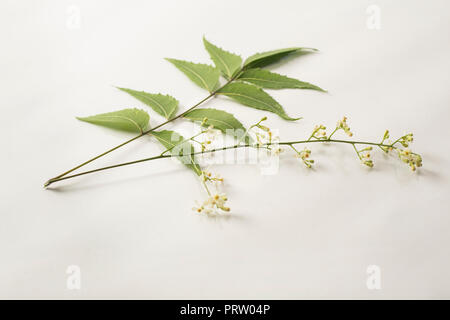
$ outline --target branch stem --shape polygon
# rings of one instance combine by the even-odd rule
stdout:
[[[361,141],[342,140],[334,139],[324,139],[322,140],[306,140],[290,141],[271,143],[267,143],[260,146],[255,146],[247,143],[245,144],[238,144],[231,146],[227,146],[210,150],[200,151],[182,155],[185,156],[191,156],[208,153],[212,153],[232,149],[252,147],[257,148],[266,148],[272,145],[287,145],[293,148],[293,145],[299,144],[312,143],[327,143],[325,142],[351,144],[356,151],[355,144],[367,145],[371,145],[375,146],[384,147],[397,148],[391,144],[387,144],[371,142]],[[77,174],[69,175],[49,180],[44,186],[44,188],[55,182],[61,181],[85,175],[97,172],[120,167],[139,163],[149,161],[160,159],[170,158],[175,157],[179,157],[178,155],[166,154],[162,153],[160,155],[142,159],[118,164],[104,167],[82,172]]]

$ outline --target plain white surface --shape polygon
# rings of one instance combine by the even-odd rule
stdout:
[[[449,215],[449,105],[450,7],[447,1],[151,1],[2,1],[0,7],[2,118],[0,146],[2,174],[0,213],[0,298],[436,298],[450,298]],[[282,139],[304,138],[317,123],[333,126],[338,118],[346,115],[357,140],[378,140],[388,127],[394,137],[412,131],[417,139],[411,147],[424,156],[424,167],[415,175],[396,159],[387,159],[375,151],[375,169],[369,170],[361,166],[349,146],[311,146],[317,166],[310,172],[288,153],[282,156],[279,174],[263,177],[256,166],[218,166],[213,170],[224,175],[233,213],[228,217],[208,218],[191,212],[195,200],[204,198],[203,190],[192,174],[171,160],[148,163],[83,177],[55,185],[54,190],[43,190],[43,181],[125,140],[127,135],[76,121],[74,117],[106,112],[126,107],[146,107],[115,89],[114,85],[175,95],[185,109],[206,95],[165,60],[164,56],[209,63],[201,41],[203,34],[214,43],[245,57],[255,52],[299,45],[319,48],[321,52],[279,65],[276,71],[328,88],[329,94],[297,90],[271,92],[292,116],[301,115],[306,119],[292,124],[270,115],[269,125],[280,130]],[[150,156],[161,148],[143,139],[93,164],[89,168]],[[262,117],[263,113],[220,98],[206,104],[235,113],[247,125]],[[382,273],[382,289],[373,291],[366,289],[366,266],[379,265]],[[82,290],[66,289],[67,266],[79,265],[82,273]],[[381,30],[368,30],[366,7],[376,4],[381,10]],[[67,28],[72,4],[81,11],[80,29]],[[152,125],[162,121],[150,110]]]

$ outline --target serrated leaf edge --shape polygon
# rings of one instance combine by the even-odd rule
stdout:
[[[172,96],[168,94],[156,93],[149,93],[141,90],[141,91],[131,89],[127,88],[117,87],[116,88],[131,95],[127,90],[131,90],[134,93],[142,94],[143,93],[151,95],[160,95],[162,96],[171,98],[175,100],[178,107],[179,102],[177,99]],[[158,107],[163,113],[166,119],[170,119],[172,115],[176,112],[176,108],[171,112],[173,113],[167,114],[167,113],[163,106],[157,101],[154,98],[146,96],[141,96],[142,98],[152,100]]]
[[[297,118],[293,118],[287,115],[286,113],[275,99],[269,94],[259,87],[253,84],[246,83],[244,84],[252,86],[268,95],[271,98],[278,104],[274,106],[269,104],[265,102],[254,98],[247,95],[238,94],[234,93],[230,93],[221,91],[217,92],[217,94],[223,94],[227,96],[231,96],[232,95],[237,96],[241,96],[262,103],[270,108],[277,108],[280,113],[282,118],[287,119],[285,120],[290,120],[294,121],[302,119],[302,117]],[[236,81],[237,84],[240,81]],[[261,110],[264,111],[269,111],[267,110]]]
[[[145,132],[143,131],[148,127],[148,123],[146,127],[142,128],[140,127],[138,123],[137,123],[133,120],[129,118],[120,116],[116,116],[100,114],[95,115],[86,117],[76,117],[76,119],[81,121],[88,122],[87,119],[92,117],[99,116],[105,117],[108,118],[117,118],[126,120],[130,122],[138,128],[141,133]],[[104,114],[126,110],[136,110],[141,111],[147,114],[148,115],[146,111],[140,109],[134,108],[130,109],[124,109],[116,111],[108,112]]]
[[[207,40],[205,36],[203,38],[205,48],[208,52],[210,55],[214,55],[217,59],[221,61],[221,62],[227,70],[227,78],[232,77],[234,72],[232,73],[228,66],[220,56],[218,55],[213,51],[208,50],[207,45],[210,45],[215,47],[225,52],[239,57],[240,59],[241,57],[241,67],[242,65],[242,58],[241,56],[237,54],[226,50],[214,44]]]
[[[175,65],[172,61],[180,62],[184,62],[191,63],[196,65],[200,65],[210,67],[214,69],[218,69],[216,67],[208,64],[200,63],[196,63],[188,61],[181,60],[172,58],[166,58],[164,59],[172,63],[178,68],[185,68],[189,70],[191,72],[198,78],[199,78],[204,85],[204,88],[210,92],[214,91],[213,90],[213,88],[209,88],[209,87],[203,78],[196,72],[190,68],[185,66],[179,66]]]
[[[256,70],[264,71],[279,76],[284,77],[288,80],[293,80],[298,81],[307,85],[314,87],[314,89],[312,88],[306,88],[300,85],[295,86],[294,89],[310,89],[324,92],[328,91],[320,87],[311,83],[307,82],[284,75],[270,71],[260,68],[250,68],[252,69],[248,69],[245,71]],[[264,82],[279,83],[278,81],[270,80],[259,78],[255,78],[245,77],[239,76],[238,79],[242,81],[248,82],[252,84],[261,88],[260,86],[256,84],[249,81],[247,80],[254,80]],[[286,89],[290,89],[289,87],[287,88],[283,88]],[[268,89],[273,89],[271,88],[265,88]]]

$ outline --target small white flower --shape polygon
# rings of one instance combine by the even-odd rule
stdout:
[[[403,147],[407,148],[412,141],[413,143],[413,134],[411,133],[408,134],[400,138],[399,143],[402,144]]]
[[[276,147],[271,147],[270,149],[272,157],[273,156],[277,156],[284,151],[283,149],[278,146],[274,146]]]
[[[309,168],[311,168],[314,163],[314,160],[312,159],[310,159],[311,150],[304,148],[305,149],[301,151],[296,154],[296,157],[301,159],[305,165]]]
[[[211,214],[217,214],[223,212],[229,212],[230,208],[226,206],[225,207],[226,202],[228,199],[226,195],[227,194],[222,193],[220,194],[216,194],[212,195],[205,200],[202,205],[196,205],[198,206],[193,208],[196,212],[200,213]]]
[[[317,125],[315,126],[313,131],[311,135],[311,137],[313,137],[317,139],[322,139],[326,138],[327,134],[326,133],[326,128],[325,126],[321,124],[322,125]]]
[[[220,182],[220,183],[224,181],[224,179],[219,175],[221,174],[214,174],[208,171],[204,170],[203,170],[201,174],[201,179],[203,179],[203,181],[209,181]]]
[[[415,171],[417,167],[421,167],[422,165],[422,159],[420,155],[418,154],[413,153],[410,149],[407,148],[402,150],[400,148],[398,151],[399,158],[405,163],[409,165],[412,171]]]
[[[349,137],[353,136],[353,133],[351,132],[349,127],[347,123],[347,118],[345,117],[343,117],[343,119],[338,121],[337,125],[337,129],[342,129]]]
[[[270,144],[278,142],[280,139],[279,135],[273,132],[269,127],[259,124],[258,123],[251,131],[251,133],[255,136],[256,144],[257,146],[261,146],[266,144]]]
[[[363,158],[361,159],[361,163],[367,166],[372,168],[374,165],[372,160],[367,160]]]

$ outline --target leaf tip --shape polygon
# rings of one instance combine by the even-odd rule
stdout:
[[[312,86],[309,88],[302,88],[302,87],[299,89],[309,89],[325,93],[328,93],[328,90],[322,88],[314,85],[310,85]]]
[[[281,117],[284,119],[290,121],[295,121],[303,119],[303,117],[293,118],[287,115]]]
[[[215,46],[211,43],[211,42],[207,40],[205,35],[203,35],[203,43],[206,49],[209,50],[207,47]]]

